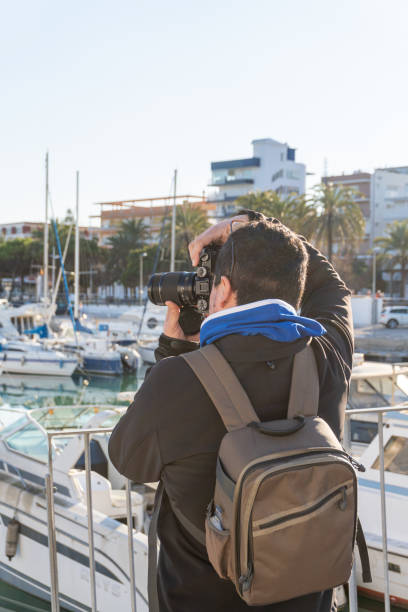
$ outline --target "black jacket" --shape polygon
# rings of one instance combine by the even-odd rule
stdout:
[[[219,579],[209,562],[205,548],[186,532],[172,511],[172,506],[180,509],[197,528],[204,530],[205,510],[213,495],[216,457],[221,440],[226,432],[222,421],[201,384],[180,356],[161,359],[153,366],[126,413],[117,425],[110,439],[109,451],[112,462],[122,474],[136,482],[152,482],[163,478],[166,493],[159,518],[159,535],[161,543],[158,578],[160,609],[164,612],[235,612],[248,610],[248,606],[237,595],[231,582]],[[311,340],[317,361],[320,384],[319,415],[327,421],[337,435],[341,438],[352,364],[353,340],[349,291],[327,260],[310,245],[306,244],[310,258],[306,287],[300,314],[319,320],[326,328],[328,334]],[[286,417],[293,356],[305,346],[304,338],[291,343],[280,343],[261,336],[230,335],[215,342],[231,365],[251,400],[261,421]],[[255,608],[259,612],[326,612],[330,610],[331,592],[314,594],[279,604]],[[177,342],[162,336],[157,354],[159,358],[191,349],[191,343]]]

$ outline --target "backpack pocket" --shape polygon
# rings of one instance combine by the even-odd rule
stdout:
[[[229,570],[231,559],[231,536],[229,530],[220,528],[214,520],[214,515],[210,515],[208,514],[205,521],[206,541],[206,546],[209,559],[220,578],[227,579],[231,576]]]
[[[248,533],[249,567],[253,570],[247,591],[243,590],[242,596],[249,605],[257,605],[294,598],[312,592],[321,590],[321,585],[325,583],[327,589],[347,582],[351,570],[352,556],[352,544],[354,537],[356,510],[356,492],[354,482],[349,479],[319,498],[300,507],[274,515],[267,515],[252,522]],[[281,572],[284,567],[293,567],[291,572]],[[268,592],[267,584],[272,586],[273,592]],[[272,556],[269,551],[275,551]]]

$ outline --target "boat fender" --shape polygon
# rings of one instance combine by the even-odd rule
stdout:
[[[21,359],[20,363],[22,367],[24,365],[26,360],[24,356],[22,356]]]
[[[20,524],[15,518],[9,521],[7,528],[6,545],[6,555],[10,562],[15,555],[17,550],[18,538],[20,528]]]

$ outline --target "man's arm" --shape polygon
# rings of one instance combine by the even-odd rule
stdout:
[[[133,481],[141,483],[158,481],[163,467],[160,445],[159,423],[160,419],[160,404],[158,400],[156,390],[160,377],[156,371],[157,365],[149,375],[135,396],[134,400],[120,420],[112,433],[109,442],[109,455],[113,464],[120,473]]]

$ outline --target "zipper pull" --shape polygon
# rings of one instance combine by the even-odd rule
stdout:
[[[366,470],[365,466],[359,462],[349,455],[349,458],[353,466],[360,472],[365,472]]]
[[[247,569],[247,573],[240,576],[239,580],[239,584],[241,587],[241,593],[250,589],[253,577],[253,570],[252,563],[250,563]]]
[[[360,463],[355,459],[343,448],[344,453],[354,468],[358,470],[360,472],[365,472],[366,470],[365,466],[364,465]]]
[[[338,503],[338,505],[339,509],[343,511],[346,509],[347,505],[347,488],[345,485],[342,490],[342,497]]]

